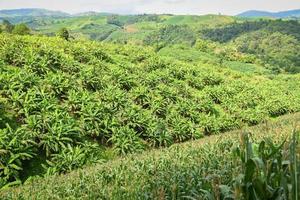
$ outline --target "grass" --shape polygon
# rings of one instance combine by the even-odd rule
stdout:
[[[248,63],[244,63],[236,61],[229,61],[225,62],[225,64],[229,68],[236,71],[244,73],[253,74],[267,74],[271,72],[267,69],[261,66],[254,64]]]
[[[190,25],[195,27],[199,27],[206,26],[204,27],[210,26],[208,27],[213,27],[221,25],[225,25],[234,22],[235,18],[230,16],[216,15],[204,15],[200,16],[186,15],[176,15],[178,16],[173,16],[169,17],[163,22],[164,24],[181,25],[185,24],[186,25]]]
[[[203,177],[209,181],[216,181],[220,184],[226,184],[232,180],[236,175],[236,166],[232,156],[232,148],[239,143],[240,137],[240,133],[247,131],[252,133],[253,140],[257,142],[261,141],[264,137],[269,137],[278,142],[290,136],[293,130],[297,128],[300,118],[300,113],[296,113],[267,121],[261,125],[250,127],[246,127],[240,130],[228,132],[221,135],[215,135],[191,142],[175,145],[164,149],[147,151],[142,154],[136,154],[130,155],[124,158],[121,157],[107,163],[88,167],[65,175],[49,177],[44,179],[38,178],[28,182],[26,185],[6,190],[0,191],[0,198],[4,200],[9,199],[183,199],[187,196],[196,196],[201,194],[201,189],[204,185]]]
[[[200,51],[194,48],[189,47],[182,45],[176,45],[172,46],[168,46],[163,48],[159,51],[159,55],[168,57],[182,61],[189,62],[201,63],[214,62],[218,59],[215,55],[209,53],[203,52]]]

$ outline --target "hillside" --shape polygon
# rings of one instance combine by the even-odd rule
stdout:
[[[298,10],[293,10],[277,12],[270,12],[264,11],[252,10],[246,11],[237,15],[237,16],[241,17],[254,18],[289,18],[300,18],[300,9],[296,9]]]
[[[218,15],[205,15],[201,16],[185,15],[157,15],[153,14],[133,15],[116,15],[105,13],[90,12],[66,17],[56,17],[52,16],[44,17],[18,17],[9,19],[14,23],[26,23],[32,30],[33,34],[41,34],[49,36],[54,36],[62,29],[66,27],[70,33],[71,38],[78,39],[94,40],[112,43],[140,45],[145,46],[152,46],[159,54],[184,61],[196,62],[201,61],[213,62],[224,59],[228,60],[227,65],[233,69],[241,72],[276,73],[299,73],[300,69],[299,51],[300,23],[295,20],[246,20],[239,17],[235,17]],[[171,53],[175,51],[181,51],[183,56],[179,56]],[[206,48],[198,46],[204,41]],[[248,65],[243,65],[246,61]]]
[[[88,12],[71,15],[65,13],[40,9],[0,10],[0,35],[0,199],[144,199],[172,200],[179,199],[256,200],[273,199],[293,200],[300,197],[299,185],[300,181],[300,99],[300,21],[294,18],[225,16],[221,15],[188,15],[154,14],[124,15],[95,12]],[[287,17],[291,12],[275,14]]]
[[[243,63],[247,59],[249,70],[264,73],[268,71],[272,73],[300,73],[300,67],[299,52],[300,47],[299,43],[300,35],[300,23],[295,20],[246,20],[239,17],[235,17],[218,15],[205,15],[201,16],[185,15],[157,15],[153,14],[133,15],[116,15],[105,13],[90,12],[66,17],[49,16],[47,17],[15,17],[9,18],[15,23],[26,23],[37,34],[44,34],[50,36],[54,36],[63,28],[67,27],[72,37],[76,39],[88,39],[107,42],[151,46],[155,48],[157,52],[167,56],[182,60],[195,62],[208,60],[209,62],[223,59],[225,52],[225,58],[231,62],[226,64],[239,71],[250,71],[242,68]],[[173,50],[179,52],[181,47],[191,54],[185,53],[185,57],[172,54]],[[204,39],[208,50],[202,48],[201,52],[197,46]]]
[[[287,72],[294,73],[299,73],[300,69],[299,51],[300,47],[299,43],[300,37],[300,22],[293,20],[258,20],[254,21],[247,21],[243,23],[233,23],[226,26],[203,30],[201,31],[204,38],[217,42],[235,47],[238,52],[253,55],[261,60],[267,68],[272,69],[272,71],[281,71],[282,69]]]
[[[118,200],[125,199],[206,199],[214,197],[222,199],[240,199],[238,190],[233,190],[232,181],[239,179],[242,175],[239,167],[240,163],[233,153],[235,148],[241,145],[241,134],[248,132],[252,133],[252,140],[257,144],[267,137],[280,144],[284,139],[289,138],[295,127],[295,123],[299,128],[300,113],[281,117],[276,120],[268,121],[261,125],[223,134],[224,135],[211,136],[204,139],[173,146],[165,149],[148,151],[138,155],[134,154],[123,158],[118,158],[112,161],[94,166],[85,167],[84,169],[75,171],[69,174],[50,177],[44,179],[38,178],[29,180],[26,185],[0,192],[0,198],[4,200],[19,199],[114,199]],[[237,180],[235,187],[240,183]],[[263,195],[268,195],[265,190]],[[260,161],[256,156],[256,161]]]
[[[27,9],[20,9],[4,10],[0,10],[0,21],[5,20],[9,20],[10,22],[15,24],[20,23],[29,23],[33,21],[43,21],[49,19],[65,18],[71,16],[67,13],[66,13],[59,11],[53,11],[45,9],[29,8],[25,8]]]
[[[43,33],[52,34],[56,32],[59,28],[63,27],[67,27],[74,33],[81,34],[91,39],[99,39],[94,35],[102,34],[103,31],[110,28],[114,28],[117,33],[127,36],[125,35],[131,32],[126,31],[126,27],[131,25],[139,32],[148,32],[166,25],[187,25],[195,27],[208,26],[215,26],[222,25],[233,22],[235,18],[228,16],[221,16],[213,15],[197,16],[181,15],[183,16],[169,15],[117,15],[106,13],[93,13],[89,13],[77,14],[70,17],[61,17],[35,18],[33,17],[29,19],[25,17],[24,19],[19,18],[15,19],[12,16],[11,20],[16,23],[26,23],[32,28]]]
[[[39,17],[48,16],[59,17],[63,17],[70,16],[68,15],[70,14],[59,11],[53,11],[45,9],[31,8],[26,8],[22,9],[18,9],[4,10],[0,10],[0,18],[4,18],[23,17]]]
[[[101,13],[86,14],[88,15],[56,18],[52,17],[45,18],[25,19],[21,21],[26,23],[37,33],[53,36],[62,28],[67,27],[71,34],[76,39],[88,39],[107,42],[151,46],[155,48],[157,52],[173,57],[183,57],[181,56],[172,56],[172,52],[179,48],[184,48],[186,52],[191,52],[191,56],[184,52],[186,56],[185,61],[189,60],[193,62],[208,60],[215,60],[222,59],[222,55],[216,55],[216,52],[223,52],[230,55],[230,62],[231,68],[240,71],[245,71],[240,67],[245,60],[244,57],[250,58],[248,60],[250,67],[256,71],[263,71],[262,68],[273,73],[298,73],[300,70],[299,50],[300,28],[300,22],[293,20],[244,20],[238,17],[234,17],[217,15],[192,16],[188,15],[116,15]],[[204,40],[210,46],[204,54],[197,49],[197,44]],[[241,63],[240,57],[243,58]]]
[[[27,180],[30,176],[65,173],[88,164],[100,162],[112,151],[116,154],[124,154],[138,152],[153,148],[167,147],[173,144],[200,138],[247,126],[255,125],[268,119],[289,113],[300,111],[300,98],[299,75],[289,75],[269,76],[239,73],[231,70],[224,65],[216,65],[205,62],[194,63],[176,60],[161,56],[149,48],[127,45],[120,45],[87,41],[67,41],[57,38],[30,36],[16,36],[2,33],[0,40],[0,58],[1,62],[0,85],[0,104],[1,108],[0,123],[0,149],[4,149],[0,162],[6,171],[0,171],[1,186]]]

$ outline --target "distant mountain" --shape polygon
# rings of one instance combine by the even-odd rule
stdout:
[[[0,18],[4,18],[23,17],[46,17],[50,16],[59,17],[64,17],[69,16],[69,14],[64,12],[58,11],[53,11],[45,9],[29,8],[23,8],[25,9],[20,9],[4,10],[0,10]]]
[[[300,9],[296,9],[298,10],[293,10],[278,12],[269,12],[265,11],[251,10],[244,12],[236,16],[243,17],[249,17],[251,18],[255,17],[257,18],[262,17],[279,18],[300,18]]]

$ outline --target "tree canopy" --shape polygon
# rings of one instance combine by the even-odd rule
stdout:
[[[29,35],[31,32],[31,30],[26,24],[22,23],[20,24],[15,25],[12,31],[13,34],[22,35]]]
[[[70,39],[70,35],[68,30],[66,29],[68,28],[62,28],[58,31],[57,36],[68,41]]]

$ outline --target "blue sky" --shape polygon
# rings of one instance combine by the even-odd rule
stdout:
[[[255,9],[260,10],[277,11],[295,9],[300,9],[300,0],[0,0],[0,9],[30,8],[45,8],[53,10],[59,10],[71,13],[75,13],[88,11],[111,12],[125,14],[150,13],[161,13],[184,14],[209,14],[207,13],[215,14],[220,13],[230,15],[234,15],[243,11]]]

